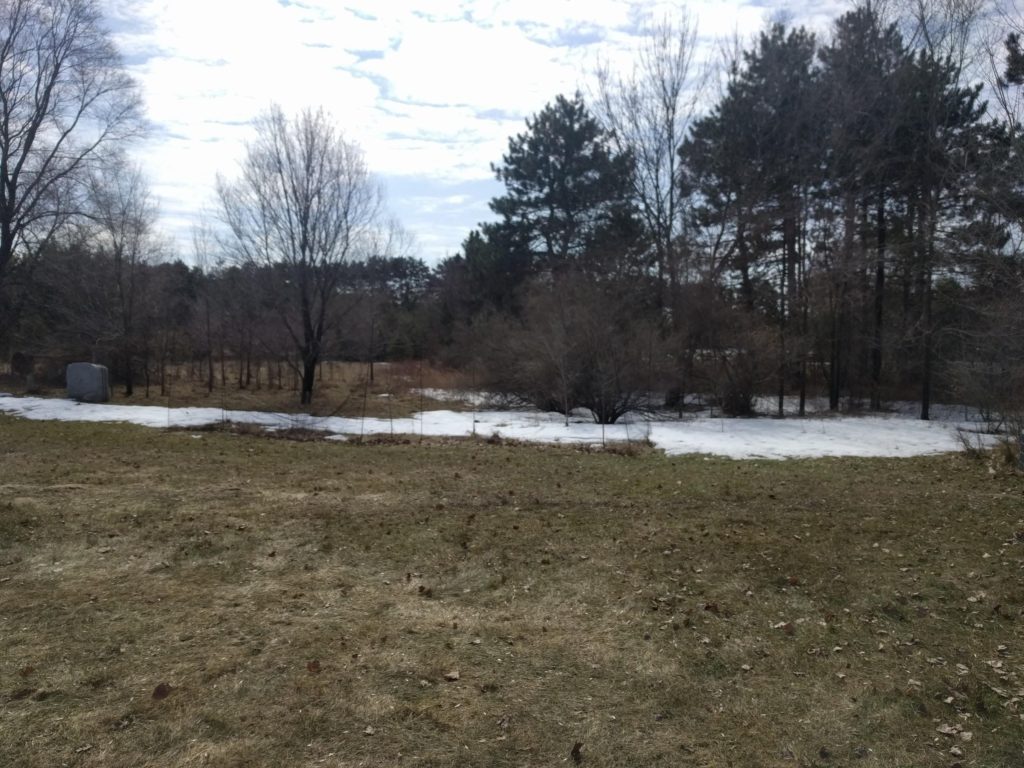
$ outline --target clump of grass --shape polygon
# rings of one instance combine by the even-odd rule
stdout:
[[[969,459],[979,462],[985,461],[991,454],[991,449],[986,435],[978,430],[958,427],[956,432],[957,440],[960,446],[963,455]]]
[[[1017,469],[1023,469],[1024,465],[1021,454],[1022,440],[1015,436],[1005,436],[999,440],[993,452],[996,461],[1006,467]]]

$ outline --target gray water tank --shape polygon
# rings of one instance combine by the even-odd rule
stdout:
[[[72,363],[67,366],[66,372],[67,394],[69,398],[85,402],[101,403],[109,401],[109,377],[108,370],[105,366],[89,363]]]

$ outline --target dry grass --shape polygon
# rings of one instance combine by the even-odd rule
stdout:
[[[418,361],[374,364],[374,382],[369,381],[368,364],[327,361],[323,364],[315,386],[312,407],[300,406],[297,380],[287,367],[282,368],[283,377],[279,383],[276,365],[271,372],[265,365],[253,367],[248,385],[241,388],[238,383],[238,364],[232,361],[226,365],[226,383],[222,384],[218,367],[214,389],[210,392],[199,371],[185,366],[169,367],[163,393],[158,379],[153,378],[148,392],[143,384],[138,384],[132,397],[125,397],[123,384],[112,387],[112,402],[117,404],[214,407],[236,410],[258,410],[290,413],[305,412],[320,416],[404,418],[420,410],[442,408],[459,411],[467,406],[455,401],[438,401],[422,395],[418,390],[439,389],[454,391],[472,389],[471,378],[454,371]],[[8,376],[0,378],[0,390],[18,394],[65,397],[65,389],[41,386],[29,392],[19,378]]]
[[[474,441],[359,445],[277,440],[237,434],[152,431],[128,426],[36,423],[0,417],[0,764],[7,766],[571,766],[570,749],[580,740],[583,766],[1021,766],[1024,751],[1024,482],[961,458],[747,462],[600,453]]]

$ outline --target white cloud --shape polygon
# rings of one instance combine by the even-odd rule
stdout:
[[[249,121],[274,101],[291,113],[308,106],[323,106],[365,151],[369,165],[388,185],[394,210],[417,236],[424,257],[433,260],[456,250],[466,233],[487,214],[486,199],[497,191],[489,165],[500,160],[510,135],[523,131],[523,120],[557,95],[582,87],[599,53],[614,62],[625,62],[639,18],[678,11],[677,2],[611,0],[394,0],[390,2],[314,0],[106,0],[113,30],[131,70],[142,85],[156,133],[137,151],[165,211],[165,224],[188,254],[190,212],[211,204],[215,174],[233,175],[250,131]],[[767,7],[750,3],[697,0],[687,7],[699,19],[703,43],[738,32],[745,38],[762,26]]]

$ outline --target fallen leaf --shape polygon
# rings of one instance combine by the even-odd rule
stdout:
[[[793,635],[795,632],[795,625],[791,622],[779,622],[772,625],[772,629],[779,629],[783,631],[786,635]]]
[[[583,744],[582,742],[576,741],[569,755],[576,764],[580,764],[582,760],[582,756],[581,751]]]
[[[311,674],[318,674],[321,670],[321,666],[319,660],[312,660],[307,663],[307,671]]]
[[[151,697],[155,700],[162,700],[167,698],[173,689],[169,684],[162,682],[156,686]]]

